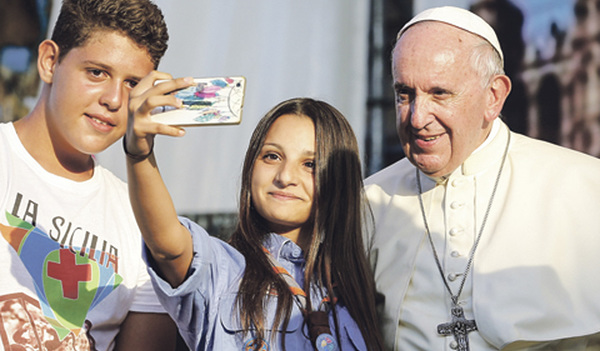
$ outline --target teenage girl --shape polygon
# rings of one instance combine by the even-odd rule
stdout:
[[[167,189],[160,175],[152,149],[155,134],[178,136],[184,135],[183,129],[151,122],[149,115],[156,106],[181,104],[169,92],[193,83],[188,79],[169,80],[154,86],[154,80],[171,78],[156,72],[141,81],[131,93],[129,124],[124,144],[127,155],[128,178],[131,202],[147,248],[147,260],[153,283],[165,308],[177,323],[182,336],[191,349],[202,350],[381,350],[382,346],[376,320],[374,282],[368,265],[363,242],[363,222],[369,210],[362,189],[362,177],[357,142],[350,125],[341,113],[327,103],[306,98],[291,99],[276,106],[261,119],[253,133],[245,157],[239,203],[239,222],[228,243],[208,235],[204,229],[186,218],[178,217]]]

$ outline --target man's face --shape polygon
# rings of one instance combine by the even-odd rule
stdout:
[[[397,129],[404,152],[410,161],[423,172],[433,177],[441,177],[449,174],[462,164],[467,157],[484,141],[492,125],[485,117],[487,105],[490,101],[489,88],[483,88],[482,79],[473,68],[470,58],[473,46],[478,41],[474,35],[449,25],[438,22],[429,21],[413,25],[402,36],[393,51],[392,62],[392,69],[396,99]]]
[[[129,92],[140,80],[155,68],[146,49],[140,47],[127,37],[113,31],[100,31],[92,35],[83,47],[74,48],[66,54],[60,63],[55,63],[50,82],[51,86],[47,109],[48,127],[54,141],[54,146],[59,152],[91,154],[101,152],[124,135],[127,124],[127,108]]]

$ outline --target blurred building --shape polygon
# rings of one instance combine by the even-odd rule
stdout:
[[[523,14],[507,0],[487,0],[478,2],[472,6],[475,12],[479,12],[494,24],[499,34],[501,43],[508,54],[506,70],[515,85],[507,109],[503,112],[512,128],[534,137],[582,151],[597,157],[600,155],[600,2],[592,0],[579,0],[572,6],[576,21],[574,26],[562,30],[554,23],[548,24],[553,40],[549,41],[546,56],[537,49],[531,58],[524,58],[525,43],[514,29],[518,23],[523,24]]]
[[[528,134],[546,140],[600,157],[600,2],[593,0],[577,0],[574,5],[575,25],[562,32],[554,23],[552,27],[554,53],[546,58],[537,55],[530,61],[524,63],[520,77],[526,84],[528,96],[531,102],[528,112]]]

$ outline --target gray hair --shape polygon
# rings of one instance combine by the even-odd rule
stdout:
[[[481,79],[481,85],[486,88],[494,76],[504,74],[503,63],[497,51],[484,39],[478,36],[475,36],[480,40],[474,45],[470,59],[473,69],[477,72]]]

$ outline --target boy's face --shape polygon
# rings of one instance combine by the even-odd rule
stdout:
[[[49,131],[53,138],[55,149],[64,152],[77,152],[85,154],[95,154],[104,150],[125,134],[127,123],[127,107],[130,90],[145,76],[153,70],[154,66],[146,49],[138,46],[129,38],[117,32],[111,31],[100,31],[93,34],[83,46],[74,48],[66,54],[60,63],[56,62],[49,81],[51,85],[47,109],[47,118]]]

